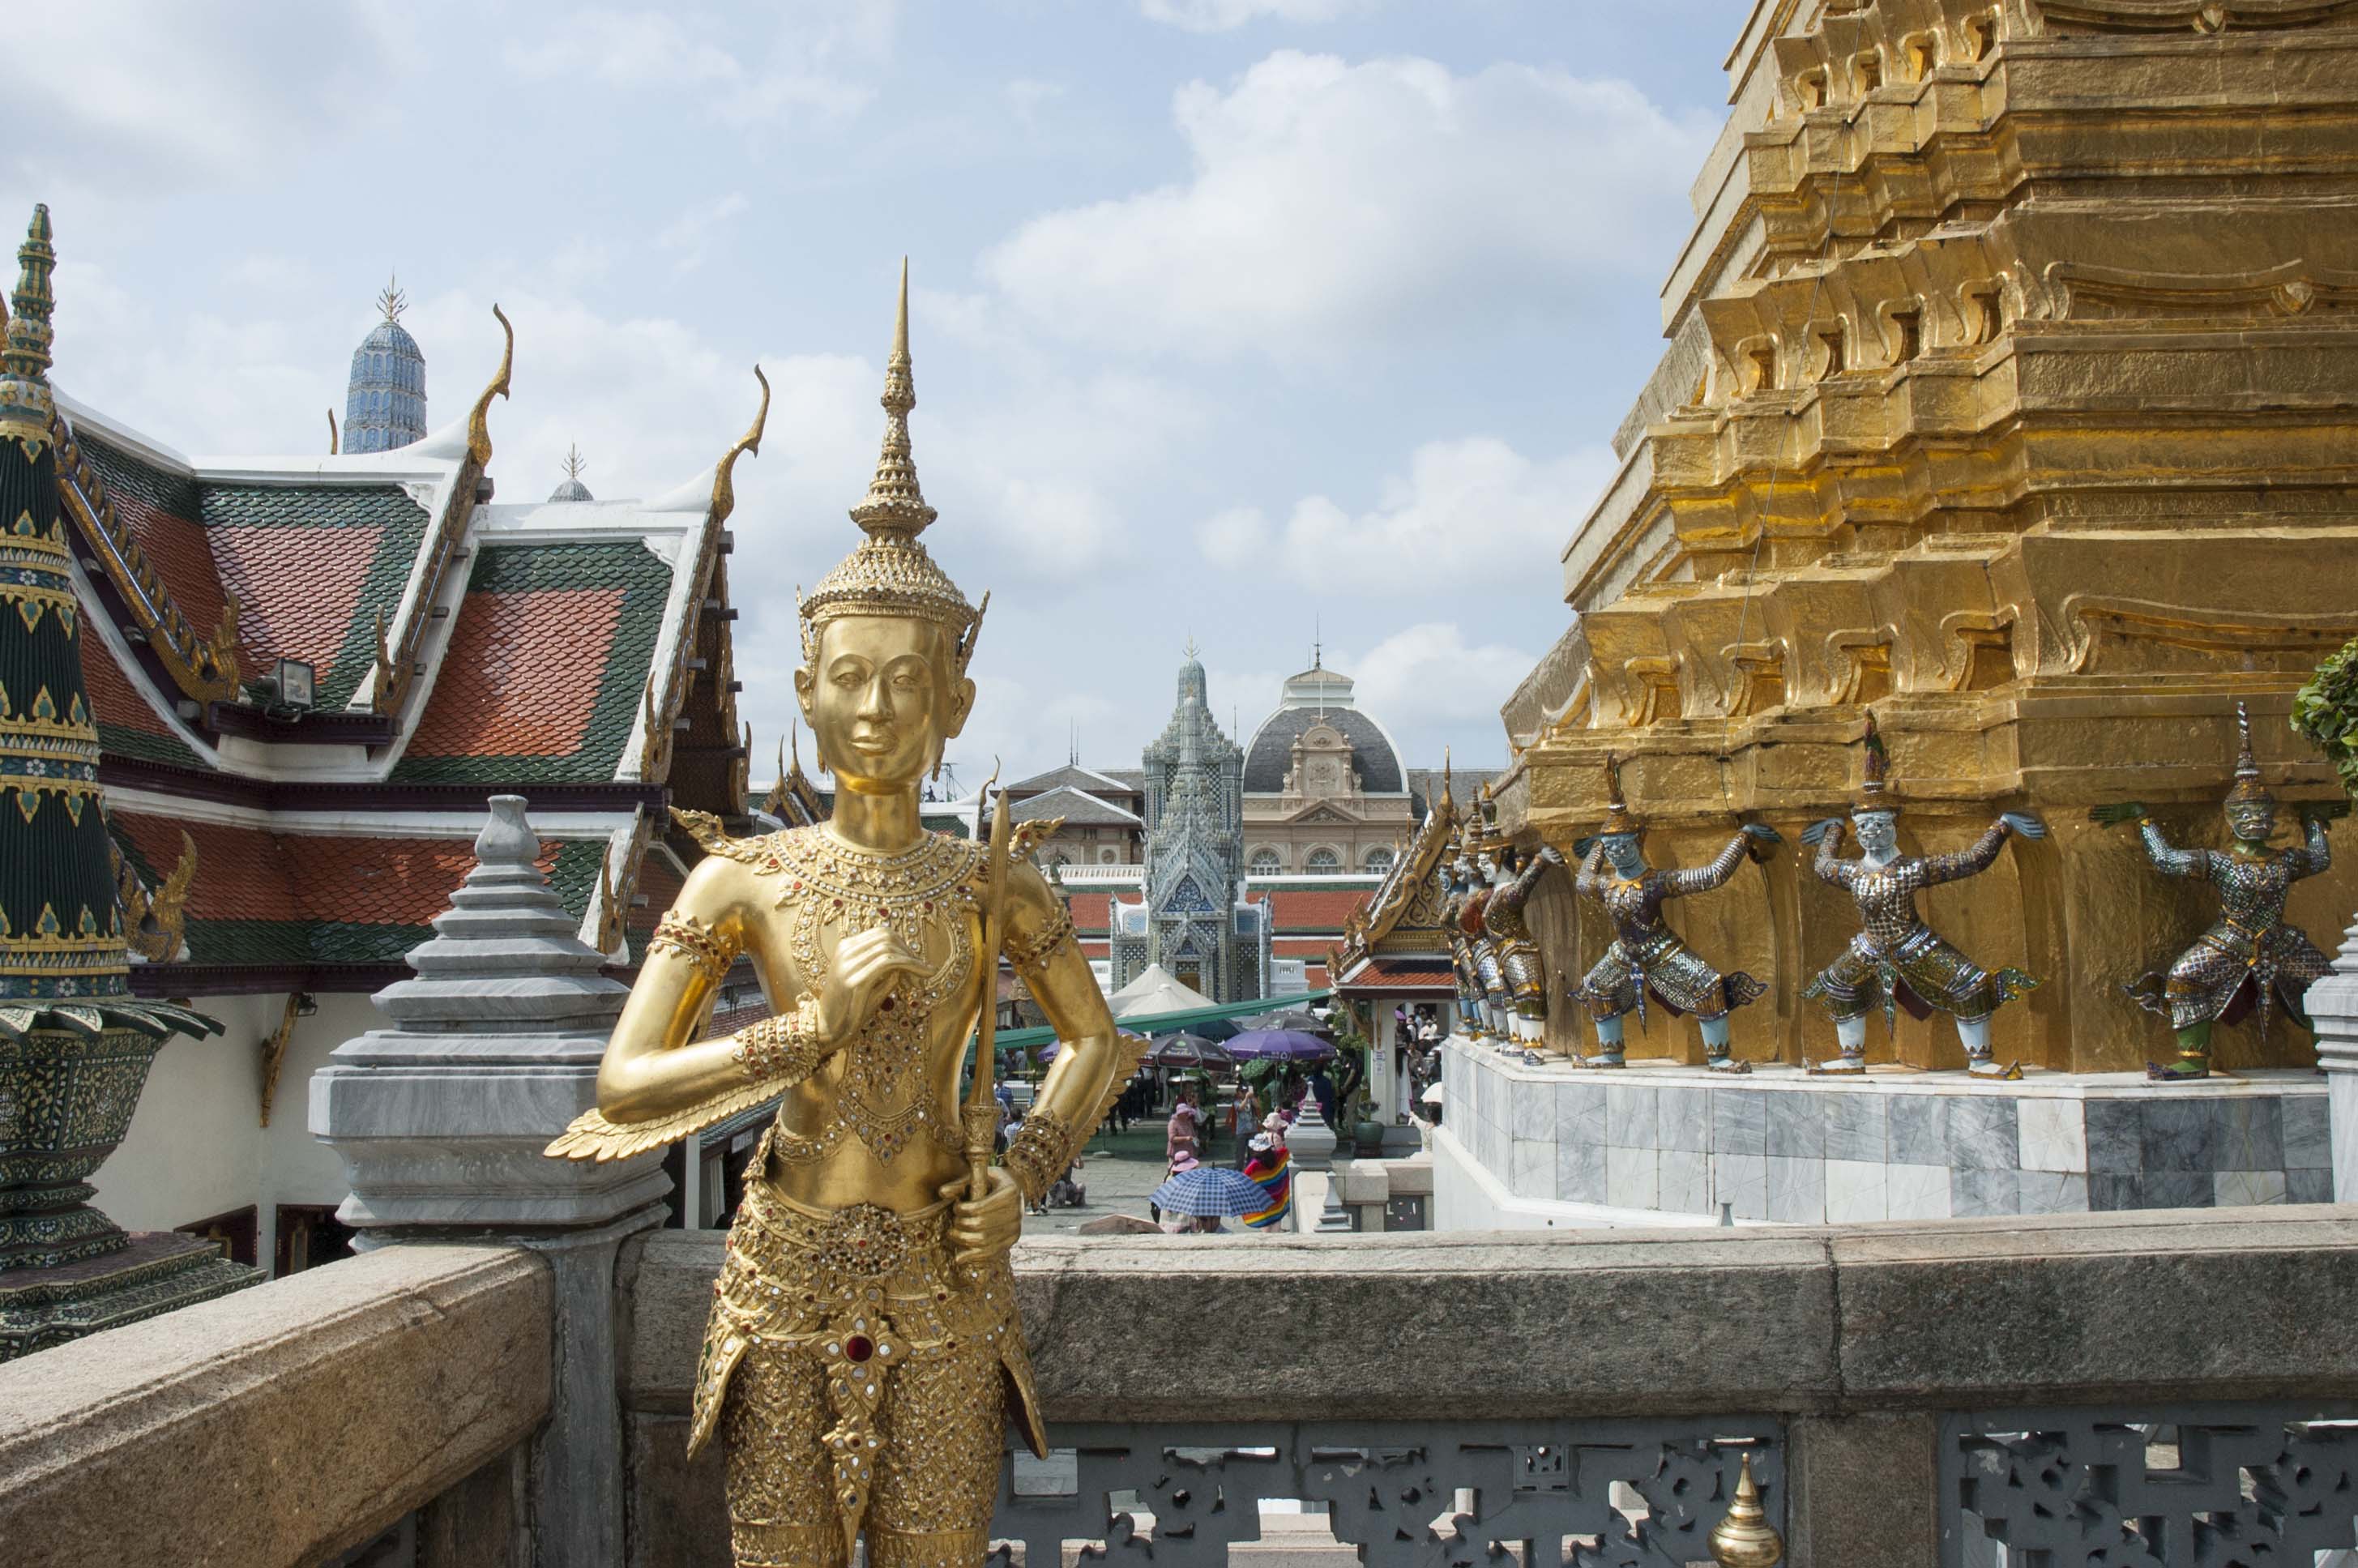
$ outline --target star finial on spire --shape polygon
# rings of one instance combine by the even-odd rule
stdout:
[[[384,319],[388,322],[396,322],[407,305],[406,294],[399,288],[396,275],[389,275],[388,286],[380,293],[376,302]]]

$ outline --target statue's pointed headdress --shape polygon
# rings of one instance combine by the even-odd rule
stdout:
[[[1606,817],[1602,832],[1606,835],[1641,837],[1644,829],[1628,805],[1621,785],[1617,754],[1608,752],[1605,762],[1606,795]]]
[[[2249,718],[2245,703],[2238,699],[2235,708],[2238,735],[2238,753],[2232,785],[2224,803],[2227,809],[2260,807],[2272,811],[2278,803],[2262,781],[2262,774],[2254,754]]]
[[[1864,779],[1857,811],[1894,811],[1898,808],[1888,794],[1888,752],[1871,710],[1866,713],[1864,741]]]
[[[940,624],[951,636],[957,669],[962,676],[971,656],[988,600],[974,607],[932,559],[918,537],[938,514],[924,499],[914,462],[906,417],[915,404],[908,343],[907,264],[903,259],[893,339],[881,402],[888,416],[876,469],[866,496],[849,514],[867,537],[799,603],[805,659],[815,657],[822,624],[840,615],[861,614],[921,617]]]

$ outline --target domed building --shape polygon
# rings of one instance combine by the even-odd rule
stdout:
[[[424,355],[415,338],[398,322],[406,297],[391,283],[377,301],[383,318],[354,351],[351,362],[346,411],[340,449],[349,455],[400,449],[422,439],[427,432]]]
[[[1243,774],[1243,824],[1248,873],[1256,876],[1383,872],[1417,819],[1412,777],[1393,740],[1375,718],[1357,706],[1351,677],[1325,668],[1314,655],[1313,666],[1284,682],[1279,707],[1258,727],[1246,749]]]

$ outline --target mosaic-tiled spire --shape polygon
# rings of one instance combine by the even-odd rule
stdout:
[[[49,361],[52,250],[48,211],[38,206],[23,245],[0,380],[0,1037],[35,1026],[49,1002],[68,1005],[70,1021],[89,1025],[153,1022],[156,1033],[176,1033],[196,1015],[135,1003],[128,995],[126,945],[97,774],[100,747],[82,674],[82,619],[70,578],[70,544],[59,498],[46,372]]]
[[[342,440],[345,453],[378,452],[405,447],[423,438],[427,430],[424,355],[417,342],[398,320],[407,303],[395,280],[382,292],[377,302],[383,319],[352,354]]]

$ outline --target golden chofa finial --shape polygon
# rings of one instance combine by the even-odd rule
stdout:
[[[714,526],[725,522],[734,511],[733,468],[738,458],[748,451],[757,454],[766,426],[766,418],[771,401],[771,389],[762,368],[756,362],[752,371],[761,388],[760,405],[754,419],[744,435],[730,447],[716,467],[712,492],[708,509]]]
[[[893,337],[881,402],[888,417],[876,470],[865,498],[850,511],[850,517],[872,536],[888,535],[912,539],[936,520],[938,513],[925,502],[913,458],[907,418],[915,403],[908,336],[908,263],[904,256],[902,268]]]

